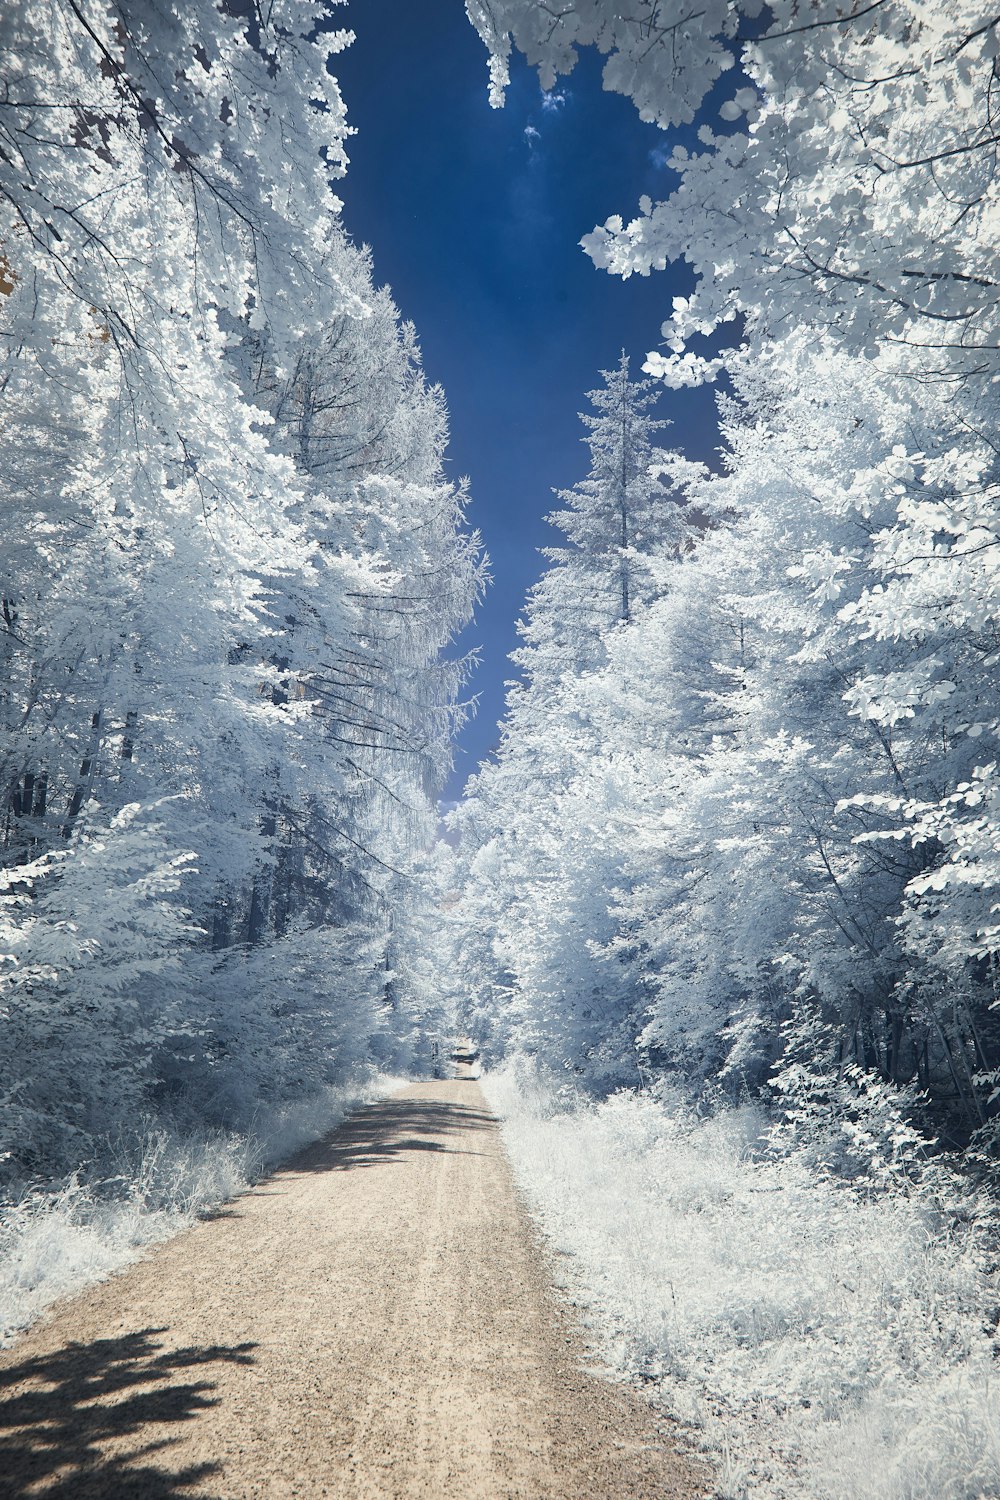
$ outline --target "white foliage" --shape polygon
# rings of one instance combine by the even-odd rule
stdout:
[[[558,1274],[587,1319],[591,1340],[606,1363],[664,1401],[690,1429],[691,1440],[713,1460],[727,1496],[805,1500],[963,1500],[994,1493],[1000,1483],[997,1392],[992,1373],[995,1282],[983,1229],[967,1219],[968,1197],[933,1175],[922,1188],[878,1194],[819,1176],[799,1159],[766,1149],[763,1112],[747,1106],[701,1120],[678,1105],[622,1093],[599,1107],[587,1104],[522,1059],[484,1077],[484,1089],[499,1115],[520,1186],[558,1253]]]
[[[434,793],[447,768],[467,664],[448,655],[484,582],[478,541],[465,530],[466,493],[442,476],[447,421],[442,393],[424,378],[415,332],[373,282],[370,257],[347,239],[330,181],[346,168],[347,123],[330,60],[351,38],[324,30],[328,9],[309,0],[282,0],[259,13],[213,4],[15,3],[5,9],[0,61],[5,90],[0,157],[0,301],[3,507],[0,516],[0,1133],[8,1198],[83,1166],[96,1183],[114,1138],[138,1119],[171,1137],[249,1131],[285,1112],[315,1135],[327,1121],[327,1103],[390,1057],[404,1065],[424,1044],[422,998],[392,985],[398,933],[414,944],[436,897],[415,869],[434,832]]]
[[[5,1207],[0,1222],[0,1348],[9,1343],[56,1299],[68,1296],[129,1266],[149,1247],[188,1228],[202,1214],[241,1193],[260,1177],[264,1170],[337,1125],[345,1115],[362,1104],[392,1091],[399,1080],[379,1075],[368,1082],[308,1099],[304,1107],[259,1112],[248,1135],[207,1134],[180,1136],[155,1127],[115,1139],[104,1167],[116,1169],[114,1178],[89,1180],[76,1174],[61,1185],[32,1192]]]
[[[513,45],[539,70],[543,88],[574,67],[579,46],[594,46],[605,55],[604,86],[630,96],[641,117],[666,128],[693,120],[715,80],[739,63],[753,86],[738,85],[720,113],[731,127],[721,134],[702,124],[697,152],[677,145],[668,160],[681,185],[661,203],[644,202],[631,223],[614,213],[583,242],[597,264],[624,276],[663,267],[668,260],[686,259],[699,277],[695,296],[677,301],[662,331],[673,356],[651,355],[649,369],[676,384],[717,374],[715,363],[684,368],[686,341],[740,316],[755,342],[791,325],[821,326],[851,350],[898,361],[921,375],[981,384],[995,371],[999,306],[993,262],[998,206],[992,118],[998,19],[980,0],[889,0],[845,10],[821,0],[778,0],[768,6],[763,27],[759,0],[688,7],[645,0],[624,15],[610,0],[571,0],[554,14],[535,0],[469,0],[467,11],[490,51],[494,103],[500,103]]]

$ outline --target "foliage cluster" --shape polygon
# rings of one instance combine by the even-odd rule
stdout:
[[[856,1127],[864,1168],[894,1155],[895,1103],[946,1143],[993,1150],[1000,1044],[997,1012],[1000,764],[1000,451],[996,444],[996,280],[998,16],[974,0],[929,5],[889,0],[851,8],[816,0],[686,6],[641,1],[627,13],[601,0],[545,7],[523,0],[469,1],[469,12],[491,49],[497,101],[513,44],[539,67],[544,88],[573,66],[578,45],[607,53],[605,80],[669,133],[733,81],[717,127],[701,126],[699,151],[673,150],[677,190],[627,225],[614,218],[584,242],[598,263],[627,276],[684,256],[698,273],[696,293],[677,302],[644,372],[670,385],[720,378],[721,472],[654,448],[647,433],[646,476],[659,480],[658,522],[619,536],[613,513],[642,503],[632,479],[594,463],[552,567],[528,601],[520,668],[498,757],[473,780],[461,818],[465,956],[480,1034],[496,1052],[521,1045],[598,1089],[670,1075],[696,1094],[769,1089],[821,1157]],[[612,371],[596,401],[605,441],[621,445],[643,419],[649,390]],[[594,610],[596,566],[648,579],[630,609]],[[699,355],[699,339],[737,322],[740,346]],[[606,411],[607,393],[625,380],[621,421]]]
[[[469,615],[483,575],[477,545],[464,526],[465,493],[441,476],[447,425],[442,393],[425,380],[416,338],[343,230],[331,181],[346,168],[347,121],[328,61],[348,40],[311,0],[280,0],[263,10],[236,4],[17,0],[5,9],[0,70],[0,335],[3,339],[0,564],[0,1160],[11,1183],[46,1180],[100,1158],[109,1141],[159,1126],[243,1131],[294,1101],[317,1099],[391,1057],[412,1058],[439,1022],[413,984],[399,982],[398,950],[437,899],[426,849],[465,667],[445,650]]]
[[[1000,1463],[991,1325],[996,1307],[991,1238],[968,1184],[931,1163],[885,1192],[823,1172],[774,1134],[768,1115],[754,1103],[698,1114],[676,1097],[622,1092],[598,1105],[545,1068],[519,1059],[485,1076],[484,1089],[499,1114],[520,1187],[559,1253],[557,1269],[574,1300],[585,1305],[592,1338],[605,1364],[664,1398],[714,1466],[714,1492],[736,1500],[975,1500],[1000,1488]]]

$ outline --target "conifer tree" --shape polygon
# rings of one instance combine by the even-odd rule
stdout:
[[[652,380],[631,381],[628,355],[623,351],[617,368],[601,372],[603,385],[587,393],[594,413],[581,413],[591,460],[587,477],[570,489],[555,492],[563,506],[547,517],[567,538],[564,545],[542,549],[552,566],[532,591],[521,633],[528,646],[513,659],[534,679],[595,667],[604,657],[602,641],[608,630],[630,622],[637,607],[649,601],[655,592],[649,557],[668,532],[676,529],[667,491],[657,474],[657,461],[667,457],[655,444],[655,434],[670,424],[649,414],[660,393]]]

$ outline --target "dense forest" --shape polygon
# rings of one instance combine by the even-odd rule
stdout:
[[[344,111],[325,58],[344,38],[317,45],[302,34],[308,6],[279,4],[251,26],[210,3],[174,7],[32,4],[6,13],[0,185],[8,212],[2,250],[4,497],[0,527],[3,903],[1,908],[0,1155],[12,1184],[53,1180],[156,1128],[266,1132],[284,1107],[311,1105],[322,1129],[324,1092],[379,1066],[420,1066],[440,1028],[438,997],[423,992],[409,950],[434,903],[435,788],[448,765],[465,665],[444,649],[470,613],[484,576],[477,542],[464,525],[465,493],[441,477],[448,425],[442,392],[425,379],[415,332],[372,281],[369,257],[346,237],[330,182],[343,171]]]
[[[1000,1148],[1000,448],[997,444],[1000,17],[976,0],[707,0],[696,10],[660,0],[466,0],[500,108],[518,53],[551,92],[588,47],[605,56],[604,81],[664,135],[674,191],[618,206],[582,243],[599,271],[630,278],[686,261],[695,283],[641,349],[564,387],[582,413],[587,471],[564,476],[541,575],[526,601],[500,740],[440,827],[438,801],[468,704],[471,661],[455,646],[488,581],[465,487],[445,476],[445,395],[424,372],[418,339],[349,232],[334,186],[347,170],[348,121],[334,74],[349,38],[319,1],[10,0],[0,29],[0,472],[0,1164],[14,1328],[42,1304],[324,1131],[385,1074],[426,1074],[460,1026],[477,1042],[527,1197],[574,1258],[580,1294],[603,1315],[609,1362],[655,1386],[728,1465],[725,1494],[975,1500],[1000,1487],[1000,1426],[991,1389],[996,1321],[996,1161]],[[694,459],[671,424],[671,391],[716,384],[719,462]],[[66,1247],[81,1227],[111,1245],[104,1262]]]
[[[481,1035],[499,1048],[524,1044],[600,1089],[664,1075],[735,1097],[766,1087],[813,1131],[894,1156],[910,1136],[887,1121],[915,1114],[947,1144],[991,1152],[998,1064],[998,562],[996,185],[996,20],[972,4],[924,7],[884,0],[853,17],[810,6],[772,5],[764,32],[759,4],[709,6],[696,22],[650,4],[624,19],[610,3],[549,8],[514,2],[469,7],[490,49],[498,103],[513,39],[550,88],[587,43],[609,54],[604,79],[665,128],[691,120],[722,73],[734,79],[717,128],[701,125],[702,152],[674,151],[675,194],[627,224],[615,216],[584,242],[597,264],[616,274],[647,273],[682,255],[698,272],[697,292],[676,304],[640,380],[622,363],[589,398],[590,472],[551,518],[565,538],[528,602],[500,752],[475,776],[459,814],[468,936],[464,944]],[[718,379],[722,472],[683,458],[650,414],[654,389]],[[706,358],[699,343],[729,323],[740,339]]]
[[[523,1190],[565,1259],[560,1272],[591,1315],[604,1360],[663,1399],[717,1459],[721,1495],[867,1500],[981,1500],[1000,1491],[995,1397],[1000,891],[1000,471],[997,441],[998,16],[977,3],[710,3],[701,7],[469,0],[468,10],[489,49],[492,101],[501,106],[517,49],[552,91],[587,46],[605,54],[604,83],[666,132],[695,125],[699,147],[672,145],[673,193],[608,219],[582,241],[597,267],[628,278],[686,260],[696,288],[674,299],[656,349],[599,374],[583,415],[591,463],[549,518],[561,536],[527,602],[500,741],[451,817],[456,848],[449,968],[464,971],[487,1080]],[[697,461],[670,430],[670,390],[716,382],[720,462]]]

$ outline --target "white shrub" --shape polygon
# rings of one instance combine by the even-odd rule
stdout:
[[[247,1189],[268,1168],[333,1128],[347,1113],[365,1101],[389,1093],[404,1081],[381,1075],[368,1082],[325,1093],[256,1119],[253,1132],[245,1136],[221,1133],[182,1136],[158,1127],[131,1142],[117,1141],[109,1150],[116,1172],[88,1183],[75,1175],[53,1190],[26,1192],[18,1201],[0,1206],[0,1347],[7,1345],[56,1299],[76,1293],[133,1263],[145,1249],[187,1228],[198,1216]]]
[[[988,1225],[969,1216],[967,1201],[948,1200],[939,1182],[925,1191],[899,1188],[874,1196],[820,1174],[804,1160],[767,1152],[764,1113],[747,1105],[703,1119],[637,1094],[620,1094],[601,1105],[553,1096],[552,1079],[522,1060],[484,1079],[525,1197],[552,1239],[566,1286],[583,1307],[595,1346],[611,1369],[642,1382],[697,1433],[697,1441],[716,1458],[726,1495],[793,1500],[972,1500],[1000,1493],[1000,1399],[992,1373],[996,1286],[986,1262]]]

